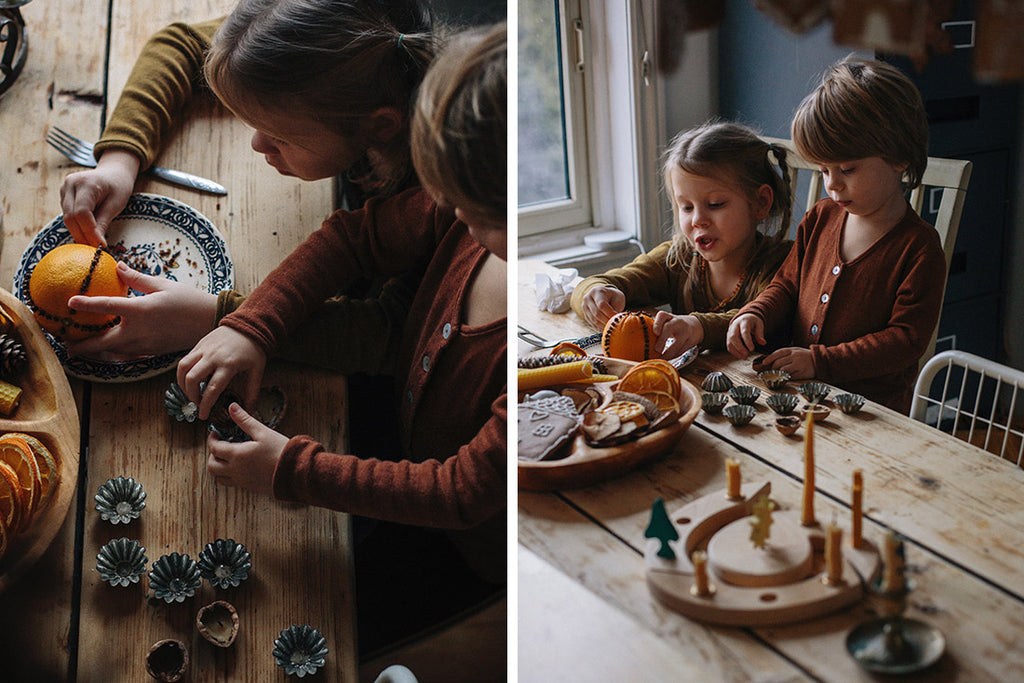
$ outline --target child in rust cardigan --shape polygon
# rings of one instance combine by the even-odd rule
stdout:
[[[742,359],[770,339],[782,345],[763,359],[764,367],[788,371],[794,379],[818,378],[907,414],[918,364],[938,320],[946,270],[944,254],[936,231],[913,211],[904,196],[903,176],[909,189],[919,185],[927,162],[927,122],[921,98],[913,84],[894,67],[877,61],[847,59],[828,68],[820,85],[799,105],[791,129],[797,152],[820,165],[828,195],[809,210],[798,228],[795,245],[771,283],[756,299],[742,308],[730,326],[726,341],[730,353]]]

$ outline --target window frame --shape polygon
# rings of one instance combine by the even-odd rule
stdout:
[[[664,231],[667,204],[660,191],[659,148],[664,139],[665,117],[661,99],[661,80],[653,69],[655,24],[652,3],[630,0],[625,2],[589,3],[576,0],[559,0],[564,36],[569,35],[576,18],[581,22],[582,40],[562,43],[572,49],[563,50],[563,68],[572,67],[579,86],[569,97],[582,95],[584,106],[582,114],[584,141],[575,145],[574,171],[586,171],[577,181],[577,201],[587,200],[589,220],[560,223],[556,219],[582,215],[569,206],[519,209],[518,214],[519,229],[518,252],[521,258],[539,258],[560,266],[582,266],[613,254],[621,261],[624,252],[636,253],[635,239],[649,245],[659,242]],[[582,44],[584,71],[575,73],[575,50]],[[573,104],[573,126],[579,113],[579,102]],[[579,155],[584,156],[585,166],[580,165]],[[577,128],[572,139],[579,140]]]

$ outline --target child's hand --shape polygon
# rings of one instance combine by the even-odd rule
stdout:
[[[234,402],[227,409],[231,418],[253,440],[234,444],[220,438],[212,431],[207,440],[209,454],[207,469],[217,484],[240,487],[262,494],[273,495],[273,479],[275,470],[288,441],[287,437],[260,423]]]
[[[177,370],[177,381],[189,399],[199,405],[198,417],[202,420],[208,419],[212,407],[218,397],[228,386],[236,375],[245,375],[243,398],[246,405],[252,405],[256,399],[266,362],[266,354],[244,334],[224,326],[217,328],[202,338],[190,352],[179,362]],[[205,392],[200,390],[201,382],[206,382]]]
[[[747,313],[734,318],[729,326],[726,339],[726,345],[729,352],[735,357],[741,359],[746,359],[750,353],[754,351],[757,346],[766,344],[767,342],[764,336],[764,321],[758,316],[751,313]]]
[[[626,298],[624,293],[615,288],[606,286],[594,286],[584,295],[583,304],[584,318],[592,325],[599,330],[603,329],[608,319],[625,309]]]
[[[787,347],[779,349],[764,357],[762,364],[765,369],[783,370],[789,373],[793,380],[814,378],[815,374],[813,355],[809,349],[801,347]]]
[[[118,275],[130,288],[147,295],[132,297],[110,297],[72,296],[68,303],[74,310],[120,316],[122,322],[102,334],[69,344],[68,351],[71,355],[99,357],[134,357],[175,352],[190,349],[215,326],[217,296],[186,284],[148,275],[131,269],[123,263],[118,263]]]
[[[95,168],[70,174],[64,180],[60,192],[64,223],[76,242],[97,246],[106,246],[105,235],[111,221],[125,208],[134,188],[140,164],[137,156],[122,150],[109,150],[101,156]]]
[[[693,315],[674,315],[665,311],[658,311],[655,317],[653,329],[656,336],[655,348],[663,359],[671,359],[679,356],[689,349],[701,343],[704,337],[704,329],[700,322]]]

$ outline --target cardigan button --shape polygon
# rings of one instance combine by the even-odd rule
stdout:
[[[424,355],[422,361],[422,367],[425,372],[429,372],[430,366],[430,359],[429,355]]]
[[[448,339],[451,335],[452,327],[451,323],[445,323],[442,330],[442,335],[444,339]]]
[[[818,334],[819,328],[817,324],[813,324],[810,329],[811,333],[811,334],[816,336]]]
[[[838,275],[841,270],[841,266],[837,265],[833,267],[832,272],[833,275]]]
[[[824,303],[828,303],[829,299],[829,295],[827,293],[823,293],[820,298],[821,302],[824,304]]]
[[[407,400],[410,405],[414,403],[414,398],[413,391],[409,390],[406,395]]]

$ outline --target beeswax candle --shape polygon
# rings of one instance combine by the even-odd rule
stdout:
[[[814,526],[816,523],[814,511],[815,477],[814,452],[814,420],[812,411],[808,411],[806,418],[805,451],[805,465],[801,522],[803,526]]]
[[[707,556],[706,552],[697,550],[692,554],[691,559],[694,569],[694,578],[695,582],[691,589],[692,594],[699,596],[706,596],[712,593],[709,581],[707,569]]]
[[[863,490],[863,479],[861,470],[855,470],[853,473],[852,496],[852,509],[851,544],[853,548],[859,548],[862,543]]]
[[[727,458],[726,462],[727,472],[727,496],[729,500],[737,500],[741,499],[741,480],[740,465],[738,461],[733,458]]]
[[[826,582],[830,585],[835,585],[842,582],[843,568],[843,564],[841,552],[842,534],[842,530],[837,524],[833,523],[828,526],[828,532],[826,538],[825,552],[826,566]]]

